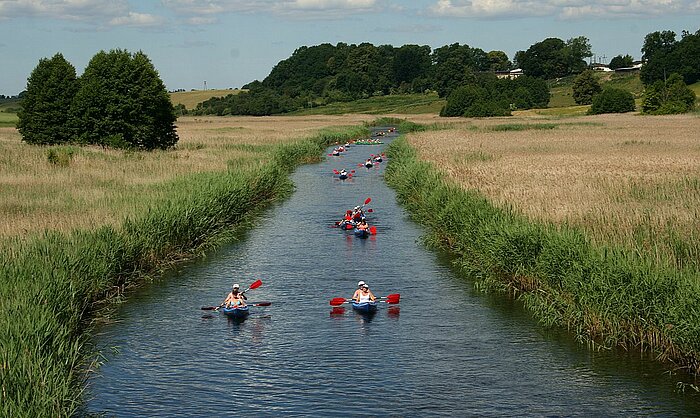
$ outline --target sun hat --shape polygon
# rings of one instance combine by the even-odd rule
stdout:
[[[235,289],[240,288],[240,285],[238,284],[233,284],[232,288]]]
[[[365,282],[361,280],[361,281],[358,282],[358,287],[364,286],[366,284]]]

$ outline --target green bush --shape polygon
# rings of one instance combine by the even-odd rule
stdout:
[[[58,147],[56,148],[51,148],[47,150],[47,160],[50,164],[61,167],[65,167],[69,166],[72,160],[73,156],[76,152],[76,149],[71,147]]]
[[[590,114],[621,113],[630,112],[635,110],[635,104],[633,95],[629,92],[625,90],[617,88],[606,88],[599,94],[594,97],[588,113]]]
[[[674,73],[665,81],[657,81],[645,89],[642,110],[645,113],[658,115],[663,114],[676,114],[689,112],[695,107],[696,95],[685,83],[679,74]]]
[[[573,97],[575,102],[580,105],[587,105],[592,103],[594,96],[602,92],[602,88],[591,70],[586,70],[575,78],[573,84]]]

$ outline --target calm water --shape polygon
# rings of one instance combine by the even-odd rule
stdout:
[[[456,277],[442,257],[420,245],[421,228],[409,221],[383,180],[384,165],[370,171],[356,165],[385,147],[356,145],[341,157],[330,157],[320,164],[301,167],[292,176],[298,191],[288,200],[268,211],[242,240],[137,291],[119,310],[117,323],[104,327],[95,340],[109,359],[89,383],[88,411],[115,416],[201,416],[205,414],[226,414],[308,416],[371,415],[602,416],[700,416],[699,398],[674,392],[677,377],[667,375],[656,363],[638,359],[639,355],[590,350],[573,342],[570,336],[541,329],[515,302],[474,292],[470,283]],[[342,314],[332,314],[328,299],[351,296],[359,279],[367,281],[376,294],[402,293],[400,309],[384,305],[370,321],[348,309]],[[249,301],[273,301],[273,306],[254,308],[249,320],[235,324],[222,315],[200,311],[201,306],[219,304],[234,281],[246,286],[260,277],[264,286],[249,292]],[[378,235],[364,241],[330,226],[347,209],[362,203],[366,197],[372,197],[370,223],[378,227]],[[333,178],[332,171],[344,167],[358,170],[354,180],[342,182]]]

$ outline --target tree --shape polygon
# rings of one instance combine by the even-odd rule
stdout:
[[[611,69],[626,68],[633,66],[633,58],[629,55],[618,55],[613,57],[610,62],[608,67]]]
[[[75,68],[58,52],[50,59],[41,59],[36,67],[28,78],[26,93],[22,96],[21,109],[18,113],[19,122],[17,126],[23,140],[28,143],[45,145],[69,142],[72,138],[73,133],[69,125],[69,118],[71,105],[77,89],[77,80]]]
[[[592,70],[586,70],[580,74],[574,79],[573,86],[573,97],[576,103],[580,105],[584,105],[591,104],[594,96],[602,91],[602,89]]]
[[[466,110],[475,104],[485,99],[487,95],[486,90],[478,86],[472,84],[456,88],[449,96],[446,104],[439,115],[447,117],[463,116]]]
[[[585,36],[578,36],[567,40],[566,45],[562,52],[567,62],[569,74],[576,74],[580,73],[586,69],[587,65],[584,59],[592,56],[590,41]]]
[[[433,89],[438,92],[440,97],[446,97],[457,87],[474,81],[474,72],[489,71],[490,66],[486,52],[478,48],[472,48],[467,45],[456,44],[444,46],[433,50],[432,60],[433,64],[430,73],[430,78],[432,81]]]
[[[534,44],[526,51],[519,51],[515,57],[517,64],[527,75],[535,77],[550,79],[562,77],[583,71],[586,66],[584,58],[592,56],[591,49],[588,38],[581,36],[570,39],[566,42],[558,38],[548,38],[540,42]]]
[[[411,83],[417,78],[422,77],[426,77],[431,65],[431,57],[430,59],[431,48],[426,45],[422,46],[416,45],[404,45],[395,51],[395,55],[393,61],[393,80],[396,86],[401,85],[401,83]]]
[[[80,79],[80,87],[74,99],[72,108],[73,122],[76,129],[80,131],[78,142],[106,146],[145,149],[166,149],[176,144],[178,139],[174,124],[176,117],[169,95],[155,68],[143,52],[132,53],[118,49],[107,52],[101,51],[92,58]]]
[[[682,76],[686,84],[692,84],[700,79],[700,30],[693,34],[684,31],[680,41],[676,41],[674,31],[654,32],[646,36],[643,48],[644,57],[647,61],[641,70],[640,78],[645,85],[650,85],[659,80],[664,81],[671,73],[677,73]]]
[[[616,113],[623,113],[633,111],[635,110],[635,104],[633,95],[628,91],[618,88],[606,88],[599,94],[594,97],[588,113],[591,114]]]
[[[666,82],[658,81],[645,89],[644,97],[642,107],[642,112],[650,114],[671,114],[684,113],[693,109],[695,105],[696,97],[695,93],[687,86],[680,75],[675,73],[670,76]]]
[[[505,52],[501,51],[489,51],[487,55],[491,71],[506,71],[511,70],[512,64],[508,58]]]

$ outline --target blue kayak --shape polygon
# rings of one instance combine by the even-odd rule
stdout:
[[[378,305],[376,301],[374,302],[365,302],[361,303],[353,302],[352,304],[353,310],[354,310],[360,313],[373,313],[377,311],[378,307]]]
[[[242,319],[246,318],[249,314],[249,306],[245,306],[241,307],[236,307],[228,308],[224,307],[222,310],[228,317]]]
[[[367,238],[370,234],[368,230],[366,229],[359,229],[355,228],[354,231],[355,236],[361,238]]]
[[[341,174],[337,177],[341,180],[344,180],[348,178],[348,175]]]

